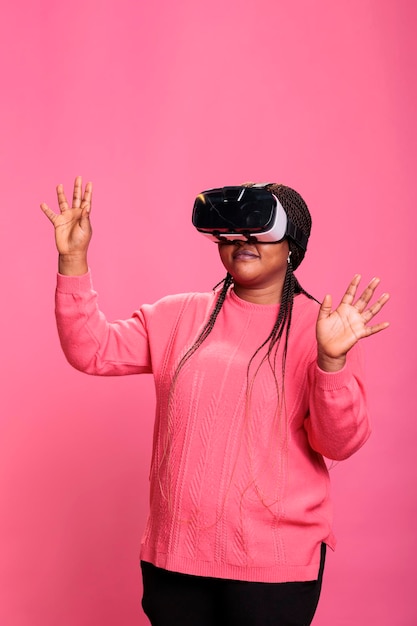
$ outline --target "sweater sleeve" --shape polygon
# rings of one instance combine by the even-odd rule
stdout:
[[[311,447],[327,458],[334,460],[343,460],[355,453],[366,441],[371,433],[365,392],[363,382],[363,371],[362,354],[358,344],[348,354],[345,366],[342,370],[332,373],[325,372],[319,368],[316,361],[310,365],[308,373],[310,395],[309,410],[309,415],[305,421],[305,425]]]
[[[56,317],[58,331],[62,348],[69,363],[77,369],[89,374],[100,375],[120,375],[144,373],[152,371],[145,318],[140,311],[134,314],[130,319],[109,323],[99,309],[97,293],[93,290],[90,272],[82,276],[71,277],[58,274],[56,294]]]

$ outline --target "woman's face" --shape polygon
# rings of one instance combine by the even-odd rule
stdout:
[[[280,300],[287,267],[287,261],[289,253],[288,241],[284,240],[278,243],[260,243],[255,240],[249,241],[222,243],[218,244],[220,257],[225,268],[233,277],[235,292],[244,299],[260,301],[263,295],[276,302]]]

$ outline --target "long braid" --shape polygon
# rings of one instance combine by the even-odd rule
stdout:
[[[282,375],[284,380],[289,335],[291,324],[294,299],[295,294],[302,294],[311,299],[316,299],[303,289],[293,272],[299,266],[306,252],[289,239],[288,241],[290,254],[281,297],[281,303],[276,321],[269,335],[253,355],[248,365],[248,372],[253,359],[265,345],[269,343],[267,353],[262,361],[268,359],[271,363],[273,348],[279,344],[285,330],[285,340],[282,358]],[[279,184],[272,184],[267,187],[279,200],[291,221],[309,237],[311,229],[311,217],[306,204],[299,194],[289,187]],[[244,185],[250,187],[254,183],[247,183]]]
[[[228,272],[226,276],[215,288],[223,283],[222,289],[220,291],[213,309],[208,320],[194,343],[182,357],[176,369],[172,382],[174,383],[176,380],[180,371],[187,360],[195,353],[211,332],[213,328],[218,315],[222,307],[228,291],[233,281],[232,277]]]
[[[280,342],[285,330],[285,341],[283,353],[282,373],[285,374],[285,365],[287,353],[289,333],[291,324],[294,300],[294,296],[301,293],[310,299],[316,299],[303,289],[294,274],[291,259],[289,259],[288,266],[284,281],[280,307],[276,321],[269,335],[261,346],[257,350],[251,359],[252,360],[262,347],[269,343],[266,358],[270,358],[275,345]]]
[[[282,358],[282,375],[284,380],[289,335],[292,317],[294,299],[295,295],[302,294],[311,299],[316,299],[302,287],[293,272],[298,268],[304,257],[305,251],[292,240],[288,239],[290,253],[287,270],[284,282],[279,313],[275,324],[267,340],[269,344],[267,358],[271,358],[273,347],[280,341],[285,329],[285,340]],[[268,185],[269,190],[276,196],[282,205],[289,219],[309,237],[311,231],[312,221],[307,205],[299,194],[291,188],[280,184]]]
[[[282,293],[281,303],[275,323],[270,333],[263,343],[259,346],[249,361],[247,369],[247,377],[249,381],[250,368],[257,354],[268,344],[267,351],[257,368],[254,376],[255,378],[262,364],[268,360],[275,377],[276,367],[276,357],[281,339],[285,331],[285,340],[282,357],[282,379],[284,382],[285,373],[286,359],[288,347],[288,342],[292,316],[294,297],[296,292],[296,288],[299,284],[293,273],[292,268],[291,261],[289,261],[287,270],[284,281]],[[277,389],[279,395],[278,386]]]

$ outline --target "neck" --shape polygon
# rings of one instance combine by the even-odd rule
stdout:
[[[257,304],[267,304],[265,305],[278,304],[281,302],[282,292],[282,286],[278,288],[274,285],[268,287],[258,288],[249,288],[234,284],[234,291],[238,297],[249,302]]]

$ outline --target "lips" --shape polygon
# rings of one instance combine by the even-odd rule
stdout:
[[[258,254],[256,252],[249,250],[251,249],[239,248],[233,255],[233,259],[241,259],[243,260],[256,259],[260,258]]]

